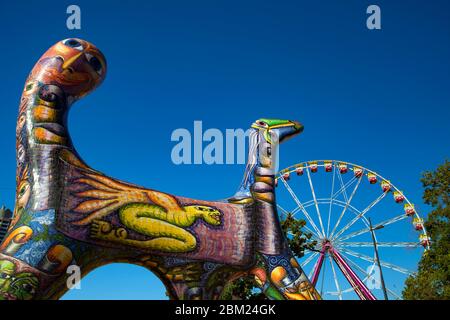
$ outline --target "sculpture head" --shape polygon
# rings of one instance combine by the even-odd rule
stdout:
[[[0,300],[30,300],[34,295],[38,286],[38,280],[36,276],[31,273],[27,272],[16,273],[16,267],[14,263],[10,261],[6,260],[0,260]]]
[[[221,221],[221,212],[216,209],[213,208],[208,206],[196,205],[189,205],[191,206],[186,206],[184,207],[185,211],[190,212],[194,214],[198,217],[202,219],[207,223],[215,226],[220,225]]]
[[[252,123],[252,128],[256,129],[263,133],[264,138],[267,142],[272,143],[275,135],[278,139],[279,144],[280,143],[302,132],[304,127],[303,125],[296,121],[276,119],[268,119],[262,118]]]
[[[55,85],[62,89],[66,95],[76,100],[84,96],[101,84],[105,77],[106,73],[106,60],[102,53],[93,45],[86,41],[74,38],[70,38],[59,42],[52,46],[40,59],[36,64],[31,73],[30,79],[38,81],[40,85]]]

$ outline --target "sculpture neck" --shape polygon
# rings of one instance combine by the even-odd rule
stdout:
[[[254,182],[254,174],[256,168],[265,168],[274,172],[275,174],[278,149],[278,143],[272,144],[265,139],[263,130],[251,129],[249,136],[249,148],[248,157],[243,179],[237,192],[234,197],[237,198],[241,198],[250,196],[250,187]]]
[[[238,198],[236,199],[250,197],[250,187],[254,180],[254,171],[257,166],[259,161],[258,158],[258,149],[259,137],[258,130],[254,129],[250,129],[249,140],[249,148],[246,167],[245,168],[244,175],[241,183],[238,189],[233,198]]]
[[[36,189],[32,191],[31,200],[39,196],[39,201],[29,201],[33,204],[33,209],[38,210],[53,208],[50,198],[50,194],[57,191],[56,187],[58,172],[58,165],[54,159],[58,159],[57,154],[62,148],[74,149],[67,128],[67,120],[69,105],[64,93],[57,85],[47,85],[34,81],[27,84],[22,96],[16,132],[17,164],[17,186],[26,181]]]
[[[72,146],[67,129],[67,120],[69,105],[64,93],[58,86],[37,83],[27,85],[22,97],[22,104],[19,111],[19,117],[17,127],[18,139],[25,138],[28,142],[30,146],[37,145],[50,145],[64,147],[70,147]],[[27,91],[28,86],[32,87]]]

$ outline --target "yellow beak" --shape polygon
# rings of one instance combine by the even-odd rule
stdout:
[[[65,60],[62,66],[63,69],[66,69],[70,67],[74,62],[78,60],[78,58],[84,53],[82,52],[79,53],[73,56],[67,60]]]

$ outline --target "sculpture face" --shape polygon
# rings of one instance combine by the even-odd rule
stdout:
[[[299,122],[295,121],[276,119],[267,119],[263,118],[258,120],[253,123],[252,128],[257,129],[264,132],[264,137],[268,143],[272,143],[274,136],[278,137],[278,141],[279,143],[283,142],[292,137],[302,132],[304,128]]]
[[[6,260],[0,260],[0,300],[28,300],[32,299],[36,291],[38,284],[38,280],[36,276],[31,273],[27,272],[16,273],[16,267],[14,263],[10,261]]]
[[[95,46],[88,42],[80,39],[71,38],[59,42],[50,48],[42,57],[32,70],[31,77],[45,84],[56,84],[69,96],[73,97],[75,100],[84,96],[99,86],[104,79],[106,74],[106,61],[103,55]]]
[[[220,219],[221,215],[220,211],[217,210],[213,208],[206,206],[199,205],[196,205],[192,206],[187,206],[184,208],[186,212],[192,213],[197,215],[201,218],[207,223],[211,225],[216,225],[214,226],[220,225],[221,221]]]
[[[24,181],[22,181],[19,186],[17,192],[17,205],[18,209],[23,209],[26,205],[27,204],[30,197],[31,191],[29,182],[26,180]]]

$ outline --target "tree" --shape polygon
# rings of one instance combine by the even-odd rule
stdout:
[[[311,241],[312,234],[310,233],[303,232],[302,228],[306,225],[306,221],[301,219],[297,220],[293,217],[292,213],[288,213],[285,219],[281,221],[282,232],[283,231],[285,235],[291,235],[287,237],[288,244],[291,250],[296,257],[300,258],[304,256],[304,252],[306,249],[313,250],[316,245],[316,241]]]
[[[285,219],[281,221],[281,227],[284,234],[289,235],[287,238],[288,244],[291,250],[296,257],[299,258],[303,257],[305,249],[313,249],[316,244],[316,241],[310,241],[312,234],[303,232],[302,228],[305,226],[306,222],[303,220],[296,220],[290,212]],[[249,276],[247,277],[242,277],[234,282],[229,289],[233,299],[252,300],[257,300],[266,299],[265,295],[256,289],[256,284],[253,278]]]
[[[431,300],[445,300],[450,299],[450,211],[449,207],[450,193],[450,163],[447,159],[445,163],[439,166],[436,171],[423,173],[421,181],[425,189],[423,195],[424,202],[434,208],[429,214],[426,220],[425,225],[428,235],[431,239],[431,247],[424,255],[419,263],[417,274],[409,277],[406,281],[403,296],[404,299]]]

